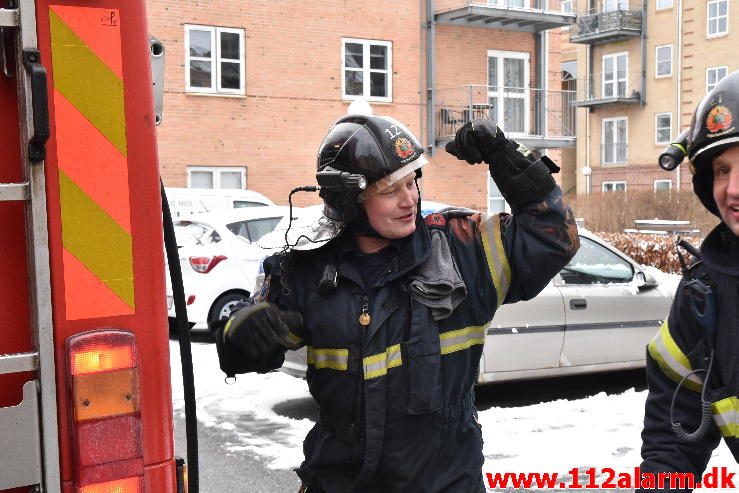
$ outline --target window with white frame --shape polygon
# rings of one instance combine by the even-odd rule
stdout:
[[[186,92],[193,93],[243,95],[245,91],[245,65],[244,30],[240,29],[195,25],[185,25]]]
[[[627,85],[628,69],[628,53],[618,53],[616,54],[604,55],[602,59],[602,92],[603,98],[625,97],[628,89]]]
[[[711,37],[720,36],[728,33],[728,23],[729,19],[728,14],[729,4],[729,0],[709,0],[707,4],[707,37]]]
[[[607,12],[619,10],[628,10],[628,0],[603,0],[603,12]]]
[[[392,42],[346,38],[342,38],[342,98],[347,99],[365,99],[373,101],[392,101]]]
[[[573,13],[573,0],[561,0],[561,11],[564,13]]]
[[[657,179],[659,180],[654,180],[653,184],[655,192],[665,190],[671,190],[672,188],[672,181],[668,179]]]
[[[481,108],[505,133],[518,134],[525,134],[529,121],[529,92],[526,88],[529,84],[529,53],[488,50],[488,107]]]
[[[510,212],[510,208],[492,177],[488,173],[488,213],[493,214],[501,212]]]
[[[672,44],[666,45],[656,46],[655,77],[659,78],[664,77],[668,77],[672,75]]]
[[[626,191],[627,185],[625,181],[603,181],[602,184],[602,192]]]
[[[602,139],[601,164],[623,164],[627,162],[628,137],[627,126],[627,117],[620,117],[618,118],[604,118],[602,121]]]
[[[714,88],[718,82],[726,76],[728,72],[727,66],[722,66],[718,67],[710,67],[706,69],[706,93],[710,92]]]
[[[655,115],[655,144],[669,144],[671,141],[671,113],[659,113]]]
[[[656,10],[668,9],[673,7],[673,0],[656,0]]]
[[[187,168],[188,174],[188,187],[193,188],[216,189],[242,189],[246,188],[246,167],[208,167],[192,166]]]
[[[505,7],[510,8],[528,8],[529,6],[530,0],[488,0],[488,5],[493,6]]]

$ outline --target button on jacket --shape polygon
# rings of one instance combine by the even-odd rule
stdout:
[[[484,492],[481,470],[483,463],[481,431],[476,419],[473,394],[486,330],[500,304],[533,298],[576,252],[579,242],[572,212],[565,206],[558,186],[541,201],[521,207],[514,216],[461,213],[435,214],[418,223],[415,232],[406,239],[394,241],[387,265],[372,286],[364,286],[360,265],[356,265],[353,236],[348,232],[317,250],[291,252],[282,263],[277,255],[264,262],[269,284],[267,300],[286,310],[297,310],[303,315],[304,327],[292,335],[295,348],[307,346],[307,381],[311,393],[320,406],[320,418],[304,441],[305,460],[297,472],[310,491],[343,492]],[[468,293],[447,318],[435,320],[430,309],[409,294],[409,285],[413,274],[429,257],[431,228],[443,231],[454,263]],[[266,372],[280,367],[284,359],[284,350],[258,361],[246,361],[243,355],[226,347],[219,348],[222,369],[228,374],[250,371]],[[318,288],[327,265],[337,267],[336,287],[328,290]],[[284,294],[283,285],[289,287],[289,295]]]

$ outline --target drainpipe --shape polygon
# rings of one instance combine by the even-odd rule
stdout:
[[[677,46],[676,79],[676,136],[682,131],[681,116],[682,92],[682,39],[683,35],[682,24],[682,0],[678,0],[677,9],[677,19],[676,23],[677,33]],[[677,191],[679,193],[681,189],[681,168],[679,165],[676,169]]]
[[[647,14],[647,0],[642,0],[641,37],[641,84],[640,105],[643,107],[646,103],[646,91],[647,55],[646,36]]]
[[[435,146],[435,80],[434,76],[435,70],[435,33],[434,10],[434,4],[433,0],[425,0],[426,18],[425,24],[426,28],[426,81],[427,85],[426,90],[427,126],[427,145],[430,156],[434,156]],[[421,8],[423,8],[424,0],[420,0]]]

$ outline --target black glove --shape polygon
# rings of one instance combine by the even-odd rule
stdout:
[[[489,120],[478,119],[467,123],[458,130],[453,141],[448,142],[445,148],[448,153],[471,164],[483,162],[488,164],[491,175],[500,189],[503,196],[512,207],[516,208],[531,202],[541,201],[556,185],[550,173],[559,172],[559,167],[545,156],[538,160],[527,148],[506,137],[500,129]]]
[[[279,310],[276,306],[266,302],[262,302],[244,308],[232,314],[222,331],[222,340],[225,345],[231,344],[243,351],[249,358],[260,359],[272,353],[280,347],[290,347],[293,343],[289,337],[289,332],[301,327],[303,323],[302,316],[299,312]]]

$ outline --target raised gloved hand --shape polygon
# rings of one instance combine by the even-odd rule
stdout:
[[[471,164],[475,164],[485,161],[489,166],[490,173],[507,202],[513,207],[518,207],[528,203],[542,200],[556,185],[550,173],[559,171],[559,167],[545,156],[538,160],[527,148],[506,137],[500,129],[489,120],[478,119],[463,125],[456,133],[454,141],[447,142],[446,151],[454,156]]]
[[[266,302],[262,302],[244,308],[232,314],[222,331],[222,341],[226,344],[231,344],[243,351],[249,358],[259,359],[273,352],[281,346],[289,347],[294,343],[289,336],[290,331],[298,329],[303,325],[301,313],[292,311],[281,311],[276,306]]]

